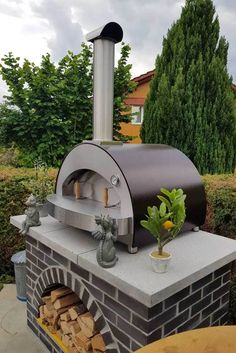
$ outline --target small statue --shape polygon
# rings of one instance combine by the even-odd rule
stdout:
[[[98,217],[100,216],[95,216],[95,221],[98,226],[100,226],[101,230],[96,231],[92,232],[93,237],[98,240],[100,240],[99,245],[97,249],[97,261],[100,266],[105,268],[109,268],[114,266],[118,260],[118,258],[116,255],[116,251],[114,245],[114,243],[117,239],[117,227],[109,216],[104,216]]]
[[[42,224],[41,223],[39,217],[39,213],[37,209],[36,203],[36,199],[31,193],[25,204],[29,207],[25,210],[26,218],[23,223],[22,225],[22,229],[20,232],[20,234],[26,235],[28,232],[30,227],[34,226],[38,226]]]

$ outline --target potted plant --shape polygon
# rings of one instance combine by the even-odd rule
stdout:
[[[156,206],[148,207],[147,209],[148,215],[146,215],[147,219],[141,221],[141,225],[151,233],[157,241],[157,251],[151,252],[150,256],[152,264],[153,270],[156,272],[162,273],[167,271],[167,267],[172,255],[168,253],[163,251],[164,246],[176,237],[176,236],[180,231],[184,223],[186,215],[185,208],[185,201],[186,195],[184,194],[182,189],[173,189],[171,192],[163,188],[159,191],[161,191],[163,195],[157,195],[157,197],[161,202],[159,208]]]
[[[34,166],[35,172],[35,176],[26,182],[26,181],[22,182],[28,191],[36,197],[37,202],[37,206],[40,216],[41,217],[45,217],[48,215],[47,206],[46,201],[47,203],[47,196],[52,193],[53,193],[54,185],[54,180],[49,176],[48,172],[48,168],[46,164],[39,159],[35,161]]]

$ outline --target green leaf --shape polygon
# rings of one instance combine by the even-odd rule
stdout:
[[[163,217],[165,216],[166,212],[166,205],[163,201],[160,206],[160,216]]]
[[[160,191],[169,198],[171,194],[171,192],[170,192],[166,189],[165,188],[161,188]]]
[[[171,206],[169,201],[167,200],[168,199],[162,196],[158,195],[158,199],[165,203],[168,209],[170,210]]]
[[[149,206],[147,208],[148,215],[151,217],[153,213],[153,208]]]

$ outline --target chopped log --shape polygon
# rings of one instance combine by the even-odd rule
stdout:
[[[60,308],[61,309],[54,309],[53,311],[54,317],[58,317],[62,315],[61,314],[68,312],[68,311],[71,307],[71,305],[68,305],[68,306]],[[67,320],[63,320],[61,321],[65,321]]]
[[[69,342],[69,347],[75,347],[75,345],[73,341],[72,340],[72,336],[71,339]]]
[[[81,345],[77,342],[76,337],[72,337],[72,340],[77,350],[77,352],[82,353],[87,353],[92,351],[88,350],[90,351],[86,350],[83,346],[82,348]]]
[[[51,296],[44,296],[46,297],[42,297],[43,302],[44,302],[47,307],[47,308],[49,311],[53,310],[52,302],[51,300]]]
[[[62,330],[60,329],[56,331],[56,335],[62,340]]]
[[[81,330],[86,337],[89,338],[90,338],[95,335],[96,332],[94,319],[93,319],[92,315],[88,312],[79,316],[78,316],[77,320],[81,328]]]
[[[91,343],[91,339],[90,339],[84,335],[85,334],[81,331],[74,337],[72,337],[74,344],[75,342],[76,347],[79,346],[86,349],[88,351],[90,350],[92,346]]]
[[[39,308],[39,317],[43,319],[45,318],[44,309],[44,305],[41,305]]]
[[[54,309],[53,305],[51,301],[52,300],[48,300],[46,303],[46,307],[48,310],[49,311],[53,311]]]
[[[74,347],[76,346],[72,347],[68,347],[68,353],[79,353],[79,351]]]
[[[92,351],[90,350],[88,351],[84,348],[80,347],[80,349],[77,348],[78,352],[81,353],[92,353]]]
[[[77,294],[73,293],[70,294],[65,296],[58,299],[54,302],[54,307],[56,310],[67,306],[71,305],[71,306],[78,303],[79,302],[79,298],[78,298]]]
[[[76,322],[71,325],[70,326],[70,330],[72,334],[72,336],[74,336],[81,331],[81,329],[78,323],[79,322]]]
[[[77,308],[78,307],[74,306],[70,309],[69,309],[68,313],[69,313],[71,320],[76,320],[78,316],[77,309]]]
[[[44,307],[44,315],[48,318],[53,318],[53,310],[49,310],[46,304]]]
[[[51,296],[44,296],[41,298],[44,304],[46,304],[47,301],[51,300]]]
[[[91,338],[91,342],[93,350],[96,350],[101,352],[105,352],[106,350],[106,346],[102,337],[101,334],[99,334],[95,335],[95,336]]]
[[[43,324],[47,326],[49,325],[48,319],[46,318],[45,317],[42,321]]]
[[[53,326],[52,318],[47,318],[48,324],[49,326]]]
[[[72,320],[73,320],[77,319],[78,315],[80,315],[86,312],[87,310],[82,302],[81,304],[80,304],[76,306],[73,306],[70,310],[69,308],[69,312],[71,319]]]
[[[49,325],[48,327],[49,331],[53,334],[56,334],[57,330],[53,327],[55,326]]]
[[[67,322],[71,320],[71,317],[68,311],[64,312],[64,313],[60,315],[60,320],[62,321],[66,321]]]
[[[59,330],[61,326],[60,323],[60,321],[58,320],[54,320],[54,319],[53,317],[51,324],[54,328],[55,330]]]
[[[62,334],[62,340],[63,344],[67,347],[69,347],[69,343],[70,339],[71,339],[69,335],[64,334],[63,336]]]
[[[87,312],[79,316],[80,320],[88,326],[89,328],[94,329],[95,327],[95,323],[93,317],[90,312]]]
[[[70,334],[71,332],[70,333],[70,328],[67,324],[67,322],[63,321],[61,321],[60,326],[61,324],[61,328],[63,332],[63,334]]]
[[[66,334],[71,334],[71,326],[76,325],[74,324],[78,325],[77,321],[71,321],[67,322],[65,321],[61,321],[61,327],[62,331]]]
[[[52,291],[51,292],[51,300],[53,304],[57,299],[62,297],[68,294],[69,294],[73,293],[71,289],[67,287],[61,287],[56,289]]]
[[[69,305],[69,306],[61,308],[57,310],[54,309],[53,314],[53,325],[56,325],[58,320],[59,320],[59,318],[61,315],[62,314],[66,312],[68,312],[68,311],[71,307],[71,305]]]

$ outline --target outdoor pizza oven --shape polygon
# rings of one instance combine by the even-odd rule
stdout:
[[[145,231],[140,225],[140,220],[145,218],[147,206],[159,203],[156,197],[162,187],[169,189],[176,188],[182,188],[186,194],[186,204],[187,216],[183,230],[191,230],[203,224],[205,219],[206,207],[205,192],[198,171],[189,159],[181,151],[166,145],[151,145],[147,144],[133,145],[113,141],[113,83],[114,61],[114,45],[122,40],[123,34],[121,27],[116,23],[112,22],[87,35],[87,39],[94,43],[94,91],[93,140],[75,146],[63,161],[57,178],[55,194],[48,197],[49,214],[64,223],[89,232],[96,230],[95,216],[109,215],[118,226],[118,241],[127,245],[129,252],[136,252],[138,247],[147,244],[150,240]]]

